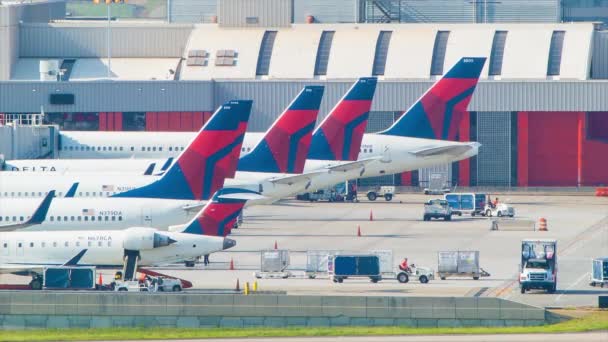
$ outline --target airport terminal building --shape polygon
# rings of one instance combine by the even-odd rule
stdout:
[[[59,125],[60,130],[141,131],[197,131],[220,103],[238,98],[255,100],[249,130],[263,132],[304,85],[317,84],[326,85],[320,117],[324,117],[357,77],[377,76],[379,80],[367,129],[370,133],[386,128],[462,56],[488,57],[468,112],[459,127],[457,140],[481,142],[479,156],[454,164],[372,180],[377,183],[416,186],[428,181],[430,172],[444,172],[458,186],[591,186],[608,184],[608,53],[608,31],[603,29],[608,19],[608,1],[504,0],[499,2],[430,0],[426,1],[308,0],[167,0],[161,16],[135,19],[94,20],[69,13],[70,1],[52,0],[23,3],[3,0],[0,6],[0,114],[0,124],[11,114],[39,113],[43,107],[46,122]],[[115,10],[127,4],[113,4]]]

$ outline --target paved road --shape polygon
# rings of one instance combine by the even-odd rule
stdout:
[[[356,337],[323,337],[307,338],[303,337],[291,338],[257,338],[235,339],[215,339],[193,340],[172,340],[172,342],[192,342],[196,341],[205,342],[258,342],[275,341],[298,342],[389,342],[487,342],[504,342],[508,341],[527,342],[570,342],[574,341],[597,342],[604,342],[608,341],[608,332],[594,332],[592,333],[554,334],[528,334],[506,335],[443,335],[421,336],[382,336],[378,337],[374,336]]]

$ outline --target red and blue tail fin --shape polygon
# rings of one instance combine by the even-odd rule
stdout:
[[[372,77],[367,78],[361,78],[355,82],[346,94],[325,118],[313,134],[310,151],[308,155],[308,159],[319,160],[330,160],[353,161],[357,160],[366,126],[378,78]]]
[[[317,118],[324,90],[324,86],[306,86],[290,104],[267,131],[262,139],[251,152],[243,156],[239,159],[237,171],[283,173],[303,173],[306,158],[309,152],[312,134]]]
[[[477,84],[486,59],[482,57],[464,57],[459,61],[406,111],[399,120],[386,130],[378,134],[431,139],[451,140],[455,139],[459,123],[467,109]]]
[[[150,184],[128,191],[114,195],[114,197],[132,197],[201,200],[209,199],[215,192],[223,186],[225,178],[234,177],[239,156],[250,114],[252,104],[252,100],[234,100],[222,105],[202,128],[188,146],[175,160],[162,177]]]
[[[243,189],[233,188],[224,188],[216,192],[211,200],[204,207],[195,218],[194,218],[187,224],[182,233],[213,236],[227,236],[231,231],[246,202],[251,199],[261,198],[262,197],[259,193]]]

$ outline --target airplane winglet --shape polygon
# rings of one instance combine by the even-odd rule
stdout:
[[[29,227],[34,225],[38,225],[44,222],[53,199],[55,196],[55,190],[52,190],[47,194],[33,214],[26,222],[22,223],[0,226],[0,231],[11,231],[15,230]]]
[[[170,166],[175,158],[171,157],[169,158],[168,158],[161,168],[162,173],[163,172],[167,170]]]
[[[79,185],[79,182],[75,182],[69,189],[66,193],[64,197],[67,198],[71,198],[75,197],[76,191]]]
[[[65,263],[61,266],[76,266],[88,250],[89,249],[84,249],[81,251]]]
[[[55,196],[55,190],[53,190],[48,193],[34,213],[31,217],[25,224],[31,225],[35,225],[40,224],[45,221],[47,214],[53,199]]]
[[[152,175],[153,172],[156,165],[156,163],[151,163],[148,167],[144,172],[143,175],[150,176],[148,175]]]

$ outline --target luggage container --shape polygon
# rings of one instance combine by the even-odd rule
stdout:
[[[328,259],[328,271],[333,282],[342,283],[344,279],[351,278],[369,278],[371,282],[376,283],[382,279],[382,276],[380,270],[380,259],[377,254],[355,255],[348,255],[343,254],[339,255],[331,256]]]
[[[599,258],[592,260],[592,266],[591,279],[590,286],[599,286],[601,287],[608,286],[608,256],[603,258]]]
[[[60,267],[48,267],[43,270],[43,289],[95,289],[95,281],[96,271],[94,267],[71,267],[64,266]]]
[[[479,266],[479,251],[440,251],[438,254],[438,274],[441,280],[444,280],[448,277],[456,276],[461,277],[471,277],[475,280],[477,280],[481,277],[486,277],[491,275]]]
[[[456,215],[462,216],[462,214],[469,214],[472,216],[479,215],[484,213],[486,197],[486,193],[452,193],[444,195],[444,199],[447,200],[452,210],[452,213]]]
[[[261,250],[261,269],[259,272],[255,272],[255,277],[259,279],[264,278],[281,278],[285,279],[290,277],[292,273],[286,269],[290,266],[290,258],[288,250],[273,250]]]
[[[327,276],[328,272],[328,257],[331,255],[335,255],[339,253],[336,251],[310,250],[307,253],[307,261],[305,273],[308,278],[313,279],[319,276]]]

